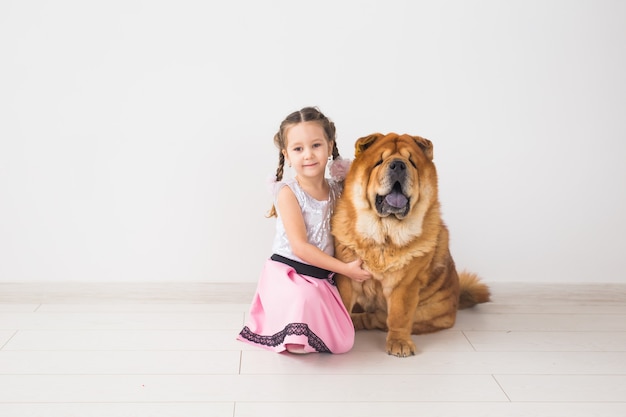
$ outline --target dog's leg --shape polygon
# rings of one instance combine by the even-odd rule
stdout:
[[[356,330],[370,329],[387,330],[386,318],[387,318],[385,298],[382,295],[382,290],[379,282],[373,278],[362,283],[358,283],[352,280],[352,298],[354,301],[350,311],[353,324]]]
[[[421,304],[415,311],[413,325],[413,334],[421,334],[433,332],[449,328],[455,324],[457,310],[459,302],[459,280],[451,257],[448,257],[448,262],[447,267],[434,270],[431,274],[431,282],[439,282],[439,290],[431,295],[428,299],[420,299]]]
[[[419,293],[415,282],[407,287],[399,287],[391,290],[387,297],[388,314],[387,319],[387,324],[388,330],[386,342],[386,348],[388,354],[400,357],[406,357],[416,354],[416,347],[411,338],[411,333],[413,325],[413,315],[419,300]]]
[[[442,311],[440,315],[433,317],[433,310],[432,306],[425,306],[422,308],[418,308],[416,312],[412,328],[412,334],[426,334],[450,328],[454,326],[456,317],[456,309],[454,304],[450,303],[448,307],[444,308],[447,304],[440,306]],[[422,310],[428,309],[429,310],[427,314],[422,314]]]
[[[340,295],[343,303],[349,314],[352,310],[356,301],[356,297],[353,290],[352,285],[352,280],[349,278],[339,274],[336,274],[334,278]]]
[[[378,310],[374,313],[364,312],[359,304],[355,310],[360,293],[362,296],[363,292],[360,284],[355,282],[348,278],[341,275],[337,275],[335,280],[343,302],[351,317],[355,330],[374,329],[386,330],[386,312],[383,310]]]

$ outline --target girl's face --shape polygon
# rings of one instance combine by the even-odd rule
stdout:
[[[307,177],[324,176],[327,162],[332,150],[332,144],[327,140],[322,127],[317,122],[301,122],[290,127],[286,133],[286,147],[282,152],[286,159],[291,165],[299,176]]]

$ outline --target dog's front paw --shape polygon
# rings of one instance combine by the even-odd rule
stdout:
[[[412,340],[408,339],[409,340],[395,338],[393,339],[388,339],[386,345],[388,355],[393,355],[399,357],[406,357],[410,356],[415,355],[416,351],[416,347]]]

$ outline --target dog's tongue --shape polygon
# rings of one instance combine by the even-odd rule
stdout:
[[[385,202],[389,205],[395,208],[400,208],[404,207],[407,203],[407,199],[401,192],[393,190],[390,194],[388,194],[385,198]]]

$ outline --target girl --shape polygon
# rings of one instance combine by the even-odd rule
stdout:
[[[334,252],[333,239],[330,233],[330,219],[335,203],[341,192],[341,185],[337,180],[325,178],[326,165],[330,159],[340,159],[335,140],[335,125],[316,108],[306,107],[287,116],[274,137],[274,142],[279,150],[279,163],[273,188],[274,204],[268,216],[276,216],[276,233],[273,245],[273,255],[267,260],[259,280],[246,325],[236,338],[278,352],[306,353],[313,352],[344,353],[351,349],[354,341],[354,330],[349,313],[345,309],[332,277],[337,272],[361,282],[372,276],[361,268],[361,260],[345,263],[333,257]],[[282,181],[285,162],[296,171],[295,179]]]

